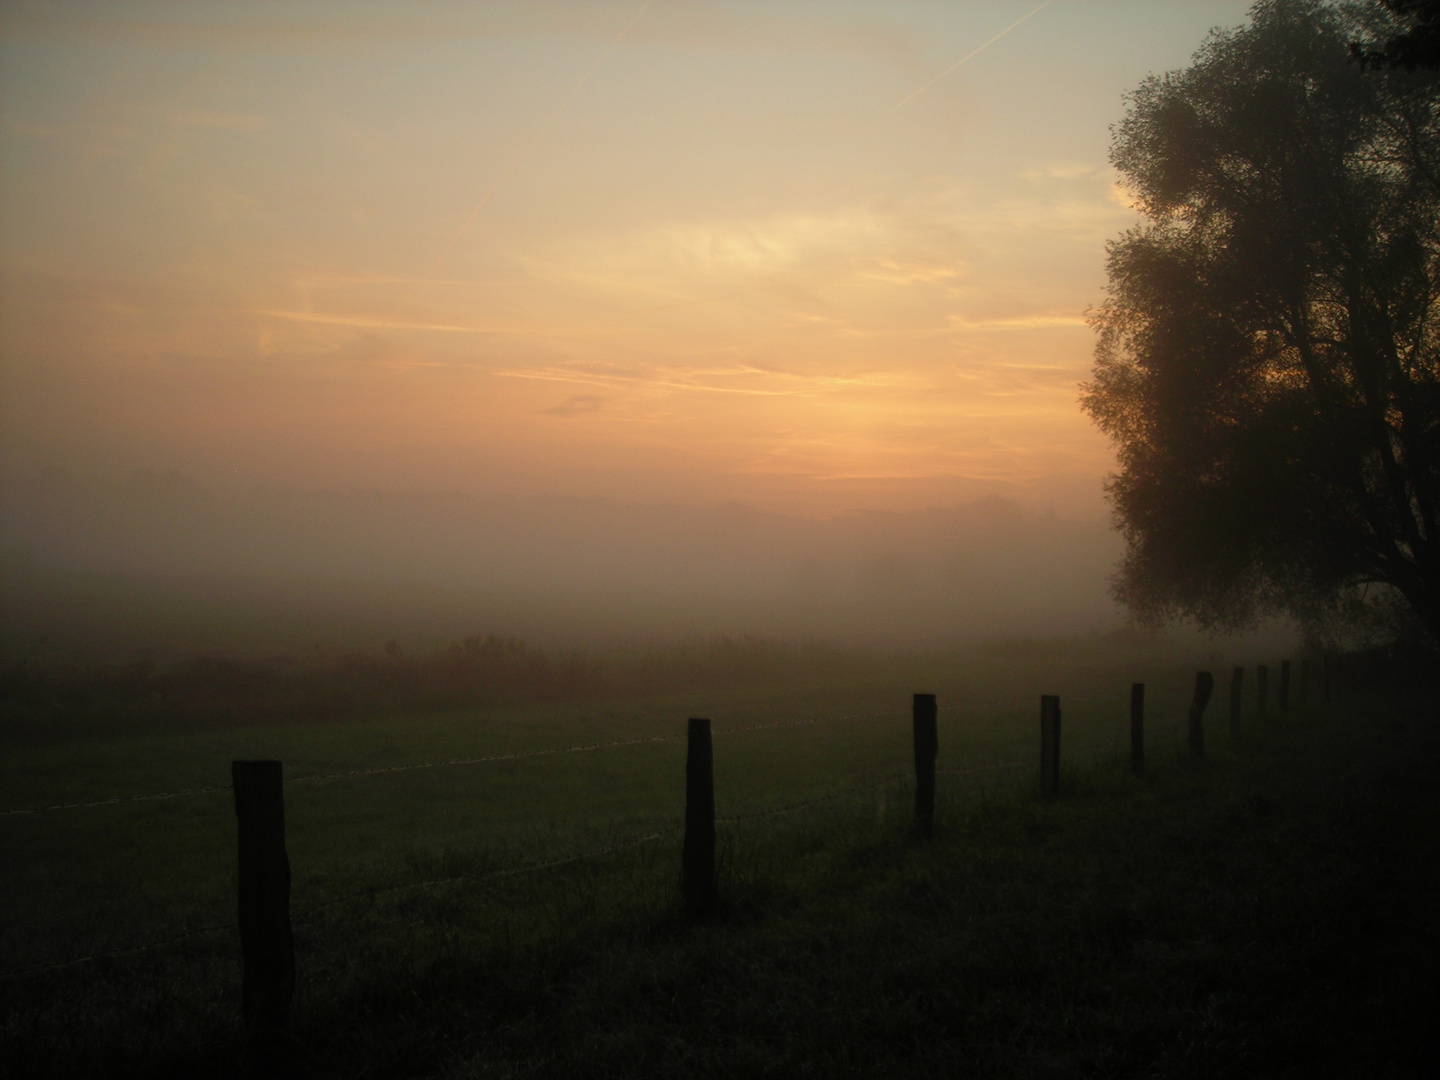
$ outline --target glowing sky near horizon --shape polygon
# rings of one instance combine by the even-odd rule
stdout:
[[[1107,162],[1110,126],[1122,116],[1122,95],[1147,74],[1184,66],[1211,26],[1243,23],[1246,5],[1230,2],[712,3],[630,0],[624,3],[354,4],[8,4],[0,9],[0,366],[5,471],[18,474],[54,465],[91,475],[177,470],[210,483],[599,495],[636,501],[741,502],[804,514],[931,506],[999,491],[1095,513],[1111,452],[1075,405],[1094,347],[1083,313],[1103,299],[1105,242],[1136,222]]]

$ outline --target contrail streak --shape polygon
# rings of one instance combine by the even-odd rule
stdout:
[[[514,157],[501,174],[479,200],[465,221],[429,269],[400,301],[402,305],[408,302],[420,288],[430,282],[450,252],[468,230],[484,207],[499,188],[516,171],[547,131],[613,50],[632,28],[654,0],[644,0],[631,19],[615,36],[603,52],[560,102],[520,152]]]
[[[1005,28],[983,44],[973,50],[902,100],[895,107],[896,111],[972,58],[990,46],[1053,2],[1053,0],[1044,0],[1038,6]]]

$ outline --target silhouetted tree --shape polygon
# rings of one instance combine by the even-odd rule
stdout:
[[[1440,636],[1440,552],[1436,537],[1440,446],[1440,128],[1433,74],[1350,63],[1351,40],[1383,41],[1410,28],[1377,4],[1367,10],[1303,0],[1267,0],[1254,7],[1249,27],[1213,33],[1188,69],[1145,80],[1129,97],[1110,155],[1148,220],[1108,246],[1109,297],[1092,319],[1099,333],[1093,380],[1082,389],[1082,406],[1117,446],[1120,468],[1108,488],[1128,548],[1115,593],[1143,619],[1193,616],[1203,625],[1241,625],[1263,610],[1315,614],[1377,582],[1396,591],[1434,635]]]
[[[1403,25],[1403,30],[1384,39],[1382,47],[1372,42],[1351,41],[1351,55],[1367,67],[1403,68],[1409,71],[1440,68],[1440,0],[1376,0]]]

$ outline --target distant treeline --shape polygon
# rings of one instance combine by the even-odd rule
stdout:
[[[431,712],[489,705],[603,697],[834,674],[850,666],[849,656],[823,643],[778,641],[748,635],[633,649],[602,656],[573,652],[551,654],[518,638],[489,634],[472,636],[427,654],[409,654],[393,640],[377,650],[257,659],[198,656],[162,664],[147,655],[125,665],[80,666],[47,663],[40,648],[0,668],[0,723],[6,736],[50,736],[100,727],[166,729],[337,719],[408,710]]]

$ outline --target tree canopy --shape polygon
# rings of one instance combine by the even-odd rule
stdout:
[[[1411,71],[1421,68],[1440,68],[1440,0],[1378,0],[1402,23],[1402,28],[1379,47],[1372,43],[1352,41],[1350,47],[1352,56],[1366,66],[1401,67]]]
[[[1110,155],[1147,220],[1108,245],[1109,296],[1092,318],[1099,335],[1092,380],[1082,388],[1082,406],[1117,447],[1119,469],[1107,488],[1128,547],[1115,592],[1142,619],[1190,617],[1207,626],[1241,626],[1263,611],[1312,616],[1373,585],[1397,593],[1434,636],[1440,636],[1440,555],[1436,534],[1440,481],[1440,92],[1433,71],[1355,62],[1351,42],[1373,51],[1415,29],[1416,22],[1379,4],[1342,6],[1310,0],[1261,0],[1245,28],[1214,32],[1187,69],[1148,79],[1130,95]]]

